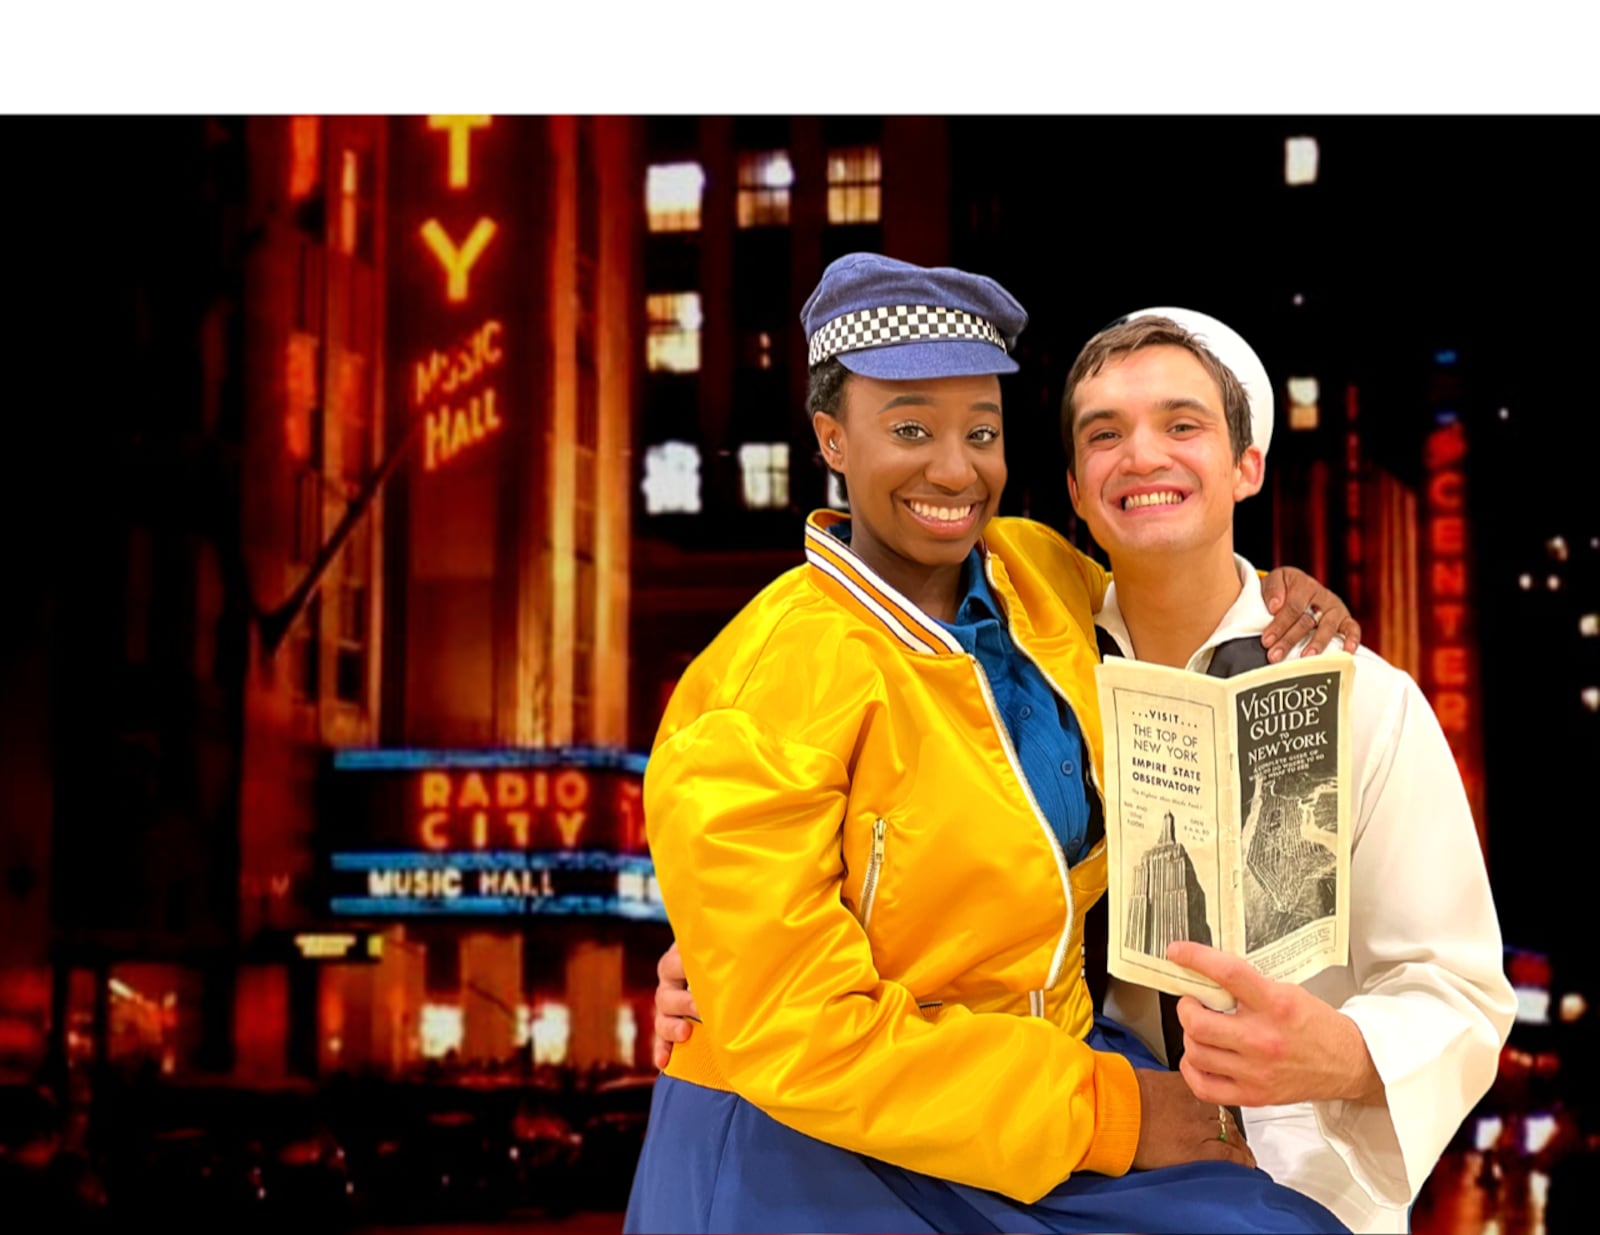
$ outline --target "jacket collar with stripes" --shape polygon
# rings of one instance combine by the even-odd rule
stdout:
[[[805,549],[807,561],[823,577],[818,581],[825,592],[886,631],[910,651],[930,655],[965,655],[956,637],[880,577],[850,547],[827,529],[848,521],[848,516],[836,511],[820,510],[809,516],[805,529]],[[990,568],[988,552],[980,539],[978,547],[986,567],[986,577],[997,602],[1005,611],[1010,609],[1003,583]]]

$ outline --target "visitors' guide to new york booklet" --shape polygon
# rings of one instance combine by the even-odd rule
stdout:
[[[1106,753],[1105,790],[1109,869],[1109,970],[1121,979],[1175,994],[1192,994],[1214,1009],[1232,1008],[1233,997],[1213,983],[1164,959],[1168,943],[1188,938],[1246,958],[1273,981],[1299,982],[1330,965],[1345,963],[1348,949],[1351,773],[1348,725],[1353,659],[1333,652],[1222,678],[1110,657],[1097,668]]]

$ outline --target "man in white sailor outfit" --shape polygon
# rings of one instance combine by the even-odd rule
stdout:
[[[1246,1134],[1263,1170],[1330,1209],[1354,1231],[1406,1231],[1411,1203],[1461,1122],[1490,1085],[1514,1016],[1515,998],[1503,971],[1501,938],[1478,839],[1451,751],[1430,706],[1412,679],[1364,647],[1356,652],[1351,721],[1354,783],[1350,963],[1324,970],[1299,986],[1266,981],[1245,961],[1194,943],[1173,944],[1168,956],[1228,988],[1240,1003],[1232,1015],[1211,1011],[1190,997],[1177,1002],[1182,1070],[1198,1098],[1244,1108]],[[1096,619],[1105,651],[1212,673],[1216,649],[1251,649],[1269,619],[1255,570],[1232,550],[1234,504],[1259,490],[1272,427],[1272,385],[1256,354],[1236,332],[1202,313],[1164,307],[1130,315],[1089,340],[1069,376],[1061,410],[1073,505],[1110,557],[1114,580]],[[1166,1037],[1155,991],[1111,980],[1105,1009],[1162,1054]]]

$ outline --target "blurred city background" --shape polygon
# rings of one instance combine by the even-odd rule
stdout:
[[[1520,1013],[1498,1077],[1415,1207],[1417,1233],[1551,1232],[1592,1187],[1596,970],[1585,834],[1597,818],[1586,776],[1600,754],[1600,437],[1590,389],[1600,251],[1585,182],[1595,121],[1558,119],[755,116],[42,118],[0,120],[12,171],[5,213],[12,302],[0,690],[0,1197],[80,1220],[158,1217],[361,1225],[513,1219],[580,1231],[617,1231],[649,1100],[653,965],[670,938],[644,842],[638,787],[656,721],[682,668],[761,585],[800,560],[805,512],[844,502],[819,464],[805,409],[800,305],[829,259],[862,248],[996,276],[1032,315],[1004,390],[1011,475],[1003,510],[1044,520],[1092,550],[1067,501],[1055,406],[1077,346],[1117,315],[1156,303],[1219,315],[1255,343],[1277,383],[1278,417],[1263,494],[1240,508],[1239,549],[1258,564],[1298,564],[1348,598],[1369,645],[1420,680],[1457,753],[1495,886]]]

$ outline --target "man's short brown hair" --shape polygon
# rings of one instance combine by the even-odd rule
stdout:
[[[1075,470],[1074,395],[1079,385],[1097,375],[1110,360],[1150,347],[1167,345],[1181,347],[1193,354],[1219,387],[1236,463],[1253,441],[1250,403],[1239,378],[1202,343],[1197,336],[1169,318],[1145,315],[1105,328],[1090,339],[1079,354],[1067,378],[1061,406],[1061,429],[1068,471]]]

